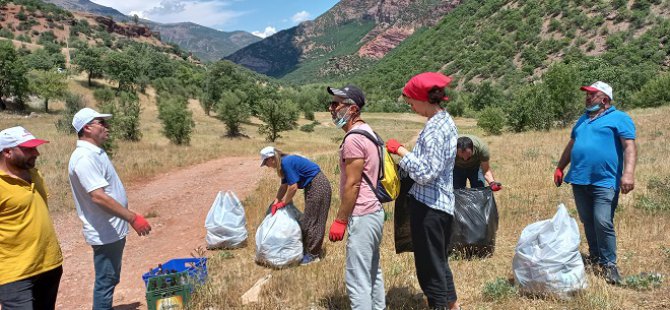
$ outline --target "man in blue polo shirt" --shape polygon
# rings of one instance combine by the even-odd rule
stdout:
[[[634,174],[637,154],[635,141],[636,133],[634,124],[630,116],[611,105],[613,97],[611,85],[599,81],[589,86],[584,86],[580,89],[586,92],[586,104],[585,113],[581,116],[572,129],[571,138],[563,152],[554,174],[554,183],[559,187],[563,181],[563,170],[570,162],[571,166],[565,178],[566,182],[572,184],[577,209],[582,222],[589,247],[589,257],[585,260],[589,264],[599,266],[606,281],[611,284],[619,284],[620,277],[616,264],[616,239],[613,221],[614,213],[618,203],[619,191],[624,194],[634,189]]]

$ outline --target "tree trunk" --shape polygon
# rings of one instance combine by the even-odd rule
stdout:
[[[88,77],[88,86],[90,87],[92,86],[91,82],[92,76],[93,73],[91,72],[89,72]]]
[[[7,109],[5,108],[7,108],[5,103],[3,99],[0,96],[0,111],[3,111]]]
[[[47,113],[49,112],[48,103],[49,99],[47,98],[45,98],[44,104],[45,112]]]

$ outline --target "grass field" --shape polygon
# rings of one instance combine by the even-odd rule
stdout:
[[[485,299],[483,288],[498,278],[511,278],[511,263],[515,246],[521,231],[527,224],[553,216],[557,203],[564,202],[575,217],[574,204],[569,186],[557,188],[552,185],[552,174],[563,147],[569,138],[569,129],[484,137],[492,152],[492,167],[497,179],[503,183],[504,189],[496,194],[500,217],[496,251],[492,258],[477,260],[452,260],[451,264],[460,301],[465,309],[655,309],[670,308],[670,285],[666,282],[670,270],[670,211],[639,208],[641,197],[648,197],[656,179],[670,178],[670,131],[667,120],[670,116],[670,107],[630,111],[637,125],[639,158],[636,175],[636,189],[630,194],[622,196],[615,221],[618,238],[619,265],[624,276],[644,272],[659,272],[667,278],[657,289],[645,290],[609,286],[592,274],[588,275],[588,288],[581,294],[568,301],[546,298],[531,298],[512,293]],[[265,209],[274,196],[278,181],[272,173],[259,181],[257,189],[244,201],[249,231],[249,246],[237,250],[208,252],[210,282],[198,290],[192,305],[192,309],[347,309],[349,305],[344,284],[344,242],[335,243],[325,242],[326,256],[320,263],[286,270],[271,270],[255,265],[254,233],[264,216]],[[196,102],[191,103],[196,125],[191,146],[173,146],[161,134],[153,98],[150,94],[141,97],[143,107],[142,120],[143,140],[133,143],[121,142],[113,161],[124,182],[139,182],[160,172],[187,166],[226,156],[257,156],[259,149],[268,144],[255,132],[259,122],[253,121],[242,126],[247,138],[231,139],[223,137],[225,130],[223,123],[204,114]],[[51,191],[50,206],[54,212],[73,212],[67,175],[67,163],[77,138],[54,131],[54,122],[60,117],[57,113],[28,118],[14,115],[0,114],[0,129],[21,124],[40,137],[52,142],[40,148],[42,154],[37,165],[45,176]],[[334,192],[328,226],[332,221],[339,203],[338,192],[337,148],[344,132],[332,126],[327,113],[316,113],[317,120],[323,123],[310,134],[296,130],[285,133],[276,146],[286,151],[304,154],[317,162],[331,182]],[[382,249],[382,262],[389,309],[420,309],[425,307],[415,275],[412,254],[396,255],[394,251],[392,221],[386,221]],[[363,117],[385,138],[394,138],[406,143],[413,140],[425,121],[414,114],[370,114]],[[242,307],[240,296],[268,273],[273,277],[262,292],[262,302]],[[456,119],[460,133],[481,134],[472,119]],[[72,81],[71,88],[90,97],[89,91],[78,81]],[[303,207],[302,196],[300,192],[295,200],[299,208]],[[392,205],[386,205],[387,212],[393,212]],[[58,102],[51,106],[58,112]],[[581,252],[587,252],[584,243]]]
[[[512,277],[511,264],[516,243],[522,229],[530,223],[552,217],[561,201],[568,206],[572,215],[577,216],[569,185],[557,188],[552,184],[552,174],[563,147],[569,138],[569,129],[546,132],[532,132],[483,138],[491,145],[493,169],[498,179],[504,184],[504,189],[496,195],[500,216],[496,253],[491,258],[478,260],[451,260],[459,298],[465,309],[661,309],[670,307],[670,286],[665,282],[654,290],[640,290],[611,286],[592,274],[588,274],[588,288],[581,294],[568,301],[551,298],[531,298],[512,293],[495,295],[495,279]],[[274,194],[277,180],[271,176],[260,182],[257,191],[244,201],[247,211],[250,246],[239,250],[210,252],[210,282],[198,292],[193,305],[194,309],[225,309],[230,308],[263,309],[348,309],[349,304],[344,283],[344,243],[325,242],[326,256],[320,263],[308,266],[276,271],[254,265],[254,232],[264,217],[264,210]],[[667,277],[670,271],[670,242],[667,237],[670,226],[670,213],[648,211],[635,207],[641,196],[646,194],[649,180],[670,176],[670,165],[664,156],[670,151],[670,130],[664,125],[670,114],[670,108],[631,111],[638,128],[639,161],[636,177],[637,189],[630,194],[622,196],[615,221],[618,237],[619,266],[624,276],[648,272],[658,272]],[[394,253],[392,221],[386,221],[382,249],[382,262],[389,309],[423,309],[425,305],[416,279],[412,255],[406,253],[398,255]],[[376,118],[372,121],[373,127],[385,137],[397,137],[402,141],[408,141],[411,134],[404,132],[406,125],[418,129],[415,123],[406,124],[402,115],[388,115],[382,117],[397,120],[392,122]],[[329,223],[333,220],[339,201],[337,194],[337,157],[334,153],[316,158],[333,185],[334,195]],[[240,300],[241,295],[268,273],[273,277],[263,290],[261,303],[243,306]],[[466,119],[456,119],[460,132],[479,134],[474,121]],[[393,205],[386,205],[387,212],[393,212]],[[586,253],[585,240],[580,250]],[[333,150],[338,146],[332,142],[329,147]],[[302,207],[301,196],[296,203]]]

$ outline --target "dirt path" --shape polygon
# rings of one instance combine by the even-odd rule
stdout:
[[[121,282],[116,288],[114,304],[115,309],[146,309],[145,290],[141,275],[159,263],[173,258],[188,257],[195,248],[205,245],[205,235],[204,220],[217,192],[221,190],[232,190],[242,200],[254,189],[263,172],[256,157],[246,158],[222,158],[194,166],[161,174],[147,181],[127,186],[127,190],[131,209],[146,214],[150,212],[156,213],[158,217],[148,219],[153,228],[149,237],[138,237],[131,227],[124,252]],[[74,211],[62,213],[54,218],[64,256],[64,273],[62,277],[56,309],[91,309],[94,272],[91,247],[85,243],[81,231],[81,224]]]

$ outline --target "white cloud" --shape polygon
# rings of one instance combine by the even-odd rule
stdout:
[[[253,31],[252,34],[261,38],[265,38],[274,34],[277,32],[276,28],[271,26],[267,26],[263,32],[256,31]]]
[[[308,12],[304,10],[294,14],[291,18],[294,23],[299,23],[310,19],[311,18],[311,14]]]
[[[143,18],[162,23],[173,23],[191,21],[209,27],[218,28],[236,18],[247,13],[228,9],[229,1],[213,0],[156,0],[134,1],[102,0],[91,0],[95,3],[114,8],[125,14],[131,15],[136,14]]]

